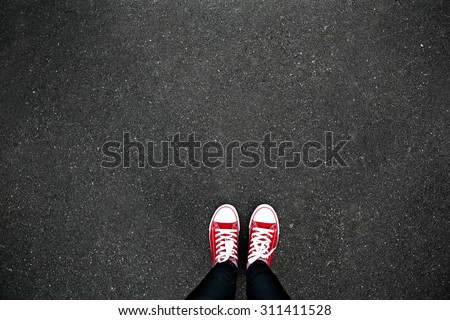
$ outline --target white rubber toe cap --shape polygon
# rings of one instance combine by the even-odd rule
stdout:
[[[253,215],[253,220],[257,222],[270,223],[277,223],[277,219],[275,211],[270,205],[263,204],[263,205],[258,206],[255,210],[254,217]]]
[[[236,212],[236,210],[233,206],[229,205],[223,205],[217,209],[214,219],[215,222],[222,223],[232,223],[237,221],[238,219]]]

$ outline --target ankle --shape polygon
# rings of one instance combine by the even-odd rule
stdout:
[[[246,269],[247,267],[247,269],[252,265],[256,263],[256,264],[261,263],[263,263],[267,265],[268,267],[269,265],[269,264],[267,260],[267,259],[262,258],[258,258],[258,259],[254,261],[251,263],[247,263]]]
[[[226,262],[237,268],[238,268],[238,266],[237,261],[233,260],[227,260]]]
[[[223,262],[218,262],[213,266],[220,265],[229,266],[233,268],[233,269],[237,269],[238,267],[237,261],[235,261],[228,259],[230,260],[227,260]]]

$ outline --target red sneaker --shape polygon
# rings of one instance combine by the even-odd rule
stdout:
[[[221,263],[228,260],[232,262],[237,266],[238,258],[238,237],[240,228],[238,212],[232,205],[224,204],[217,209],[212,217],[209,229],[209,236],[212,259],[212,267],[217,263]]]
[[[277,215],[274,209],[269,205],[265,204],[261,204],[254,211],[251,218],[249,228],[249,246],[247,267],[257,260],[261,260],[267,263],[270,268],[274,253],[277,246],[279,234],[279,224]]]

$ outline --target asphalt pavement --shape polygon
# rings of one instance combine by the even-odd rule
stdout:
[[[237,299],[245,299],[245,252],[250,214],[261,203],[271,204],[279,214],[282,233],[272,268],[293,299],[450,299],[450,104],[450,1],[439,0],[425,1],[386,0],[376,1],[329,0],[247,1],[81,1],[7,0],[0,3],[0,298],[5,299],[183,299],[210,269],[208,225],[215,208],[224,203],[234,204],[241,217],[242,237]],[[102,145],[109,140],[121,141],[124,131],[138,141],[163,141],[179,133],[184,140],[192,132],[200,142],[261,141],[268,131],[277,142],[292,140],[297,147],[308,141],[322,142],[329,130],[337,140],[349,140],[340,153],[349,166],[285,167],[270,168],[262,163],[255,167],[196,167],[137,168],[138,156],[133,151],[130,168],[102,169]]]

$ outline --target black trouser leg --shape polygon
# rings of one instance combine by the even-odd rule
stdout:
[[[236,290],[236,285],[237,267],[231,262],[227,261],[223,263],[217,263],[195,289],[187,296],[186,300],[223,300],[234,299]]]
[[[275,275],[271,270],[269,266],[263,261],[257,260],[248,267],[247,274],[247,298],[250,300],[290,300],[290,298]]]

